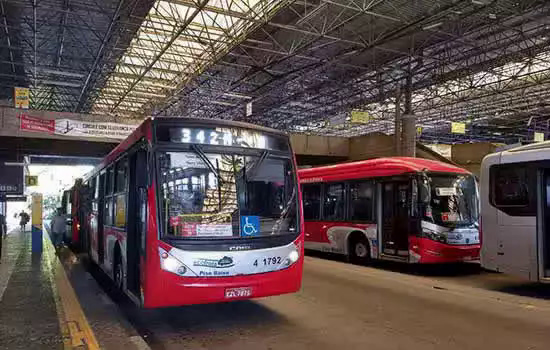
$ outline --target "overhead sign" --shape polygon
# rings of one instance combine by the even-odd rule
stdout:
[[[465,129],[466,125],[465,123],[457,122],[452,122],[451,125],[451,133],[458,134],[464,134],[466,133]]]
[[[544,141],[544,135],[545,137],[544,133],[540,132],[535,132],[534,135],[534,141],[536,142],[540,142]]]
[[[370,120],[370,114],[366,111],[356,110],[352,110],[351,113],[351,121],[352,123],[365,124],[369,122]]]
[[[20,165],[5,165],[5,162],[12,162],[17,159],[11,158],[6,158],[0,157],[0,194],[5,195],[23,195],[23,184],[24,176],[23,167]]]
[[[90,122],[67,119],[44,119],[23,114],[20,117],[20,129],[24,131],[39,132],[60,135],[78,137],[96,137],[118,139],[123,139],[127,137],[137,128],[138,124],[125,124],[106,122]]]
[[[68,119],[57,119],[55,122],[55,134],[80,137],[98,137],[107,138],[124,139],[130,135],[137,127],[138,125],[121,124],[117,123],[103,122],[93,122],[79,121]]]
[[[49,133],[53,134],[55,131],[55,121],[51,120],[43,119],[22,114],[20,117],[20,129],[25,131]]]
[[[422,126],[417,126],[416,131],[417,137],[421,137],[423,129]]]
[[[28,109],[29,109],[30,97],[30,92],[29,88],[18,87],[14,87],[14,96],[15,108]]]
[[[29,187],[33,186],[37,186],[38,184],[38,176],[34,176],[28,175],[26,176],[25,177],[25,185]]]

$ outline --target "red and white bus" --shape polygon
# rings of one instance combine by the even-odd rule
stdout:
[[[296,173],[296,166],[288,135],[275,130],[238,122],[176,118],[149,118],[106,157],[101,164],[82,180],[82,186],[72,189],[72,203],[78,205],[76,217],[86,218],[81,221],[73,220],[73,225],[81,224],[77,233],[72,235],[73,245],[78,246],[113,279],[115,285],[126,293],[138,304],[148,308],[226,301],[297,292],[301,285],[303,258],[303,221],[300,209],[301,198]]]
[[[417,158],[394,157],[375,159],[299,170],[299,176],[302,189],[305,224],[305,248],[327,252],[346,254],[353,262],[364,263],[371,259],[381,259],[417,263],[442,263],[479,260],[480,244],[478,217],[478,193],[476,179],[466,170],[441,162]]]

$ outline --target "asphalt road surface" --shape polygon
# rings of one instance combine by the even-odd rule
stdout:
[[[137,330],[152,349],[285,349],[439,349],[550,349],[550,286],[533,286],[504,275],[484,272],[474,265],[467,265],[420,269],[391,264],[378,264],[374,267],[355,266],[344,262],[316,257],[306,257],[302,292],[250,301],[154,310],[140,310],[123,301],[117,303],[124,316]]]

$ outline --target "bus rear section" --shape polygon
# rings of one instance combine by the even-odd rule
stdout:
[[[149,308],[228,301],[297,292],[301,285],[303,258],[303,227],[300,209],[300,196],[295,163],[287,134],[242,123],[166,118],[147,121],[113,152],[85,181],[93,185],[90,221],[90,256],[136,303]]]
[[[486,156],[482,163],[481,182],[482,249],[481,258],[482,266],[490,270],[512,274],[533,281],[550,282],[550,160],[550,143],[544,142],[508,150]]]
[[[416,263],[446,263],[479,260],[478,198],[477,184],[473,176],[465,170],[444,163],[414,158],[394,157],[347,163],[325,167],[299,170],[299,175],[302,186],[305,226],[305,247],[309,249],[348,255],[351,261],[364,263],[371,259],[380,259]]]

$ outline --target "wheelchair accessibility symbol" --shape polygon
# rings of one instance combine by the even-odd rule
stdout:
[[[241,236],[244,237],[254,236],[258,235],[260,230],[260,226],[259,217],[257,216],[241,216]]]

